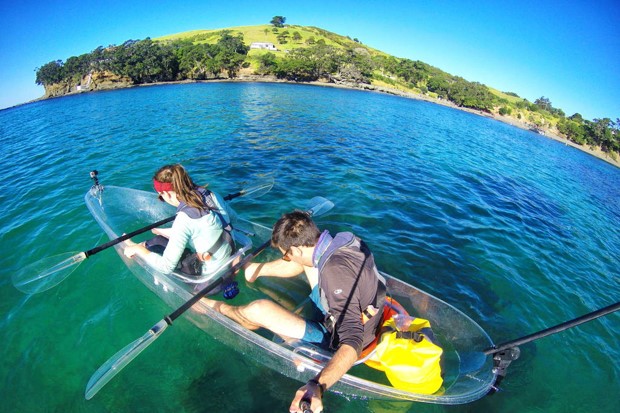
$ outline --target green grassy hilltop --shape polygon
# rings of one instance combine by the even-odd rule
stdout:
[[[164,36],[155,39],[129,40],[119,46],[99,47],[89,53],[47,63],[37,70],[36,83],[44,85],[47,98],[87,90],[97,90],[160,82],[230,79],[273,80],[300,82],[319,82],[416,96],[470,110],[529,128],[540,133],[548,133],[563,137],[577,144],[600,150],[615,161],[620,150],[619,123],[607,118],[592,121],[583,119],[579,113],[568,116],[560,109],[554,108],[549,99],[542,97],[532,103],[511,92],[502,92],[477,82],[471,82],[420,61],[392,56],[362,44],[359,40],[333,33],[316,27],[289,25],[278,27],[271,25],[257,25],[214,30],[197,30]],[[266,48],[257,48],[256,42],[266,44]]]

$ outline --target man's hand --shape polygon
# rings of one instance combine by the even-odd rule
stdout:
[[[322,394],[322,390],[316,382],[310,381],[303,386],[297,391],[289,409],[290,413],[304,413],[302,406],[302,401],[309,401],[310,409],[313,413],[320,413],[323,411]]]
[[[351,346],[343,343],[334,354],[331,359],[319,374],[313,379],[309,381],[297,391],[289,409],[291,412],[304,413],[299,404],[304,400],[309,400],[311,409],[315,413],[320,413],[323,409],[323,404],[322,400],[323,392],[337,382],[354,364],[357,359],[357,351]]]

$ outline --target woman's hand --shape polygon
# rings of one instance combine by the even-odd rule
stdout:
[[[123,252],[125,256],[129,258],[133,258],[137,252],[138,249],[136,244],[135,243],[131,243],[133,244],[126,247],[125,248]]]
[[[143,243],[138,244],[129,239],[125,241],[126,246],[123,251],[123,252],[125,256],[129,258],[133,258],[136,254],[143,253],[149,253],[148,248],[147,250]]]
[[[153,234],[166,237],[166,238],[170,238],[170,232],[171,228],[155,228],[151,230]]]

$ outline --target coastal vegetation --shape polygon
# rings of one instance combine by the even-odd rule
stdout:
[[[488,115],[516,119],[538,132],[550,131],[579,145],[600,149],[616,162],[620,151],[620,119],[613,120],[608,118],[586,120],[578,113],[568,116],[543,96],[532,103],[512,92],[501,92],[478,82],[472,82],[448,73],[421,61],[395,57],[364,45],[357,39],[343,36],[315,27],[285,25],[285,16],[275,16],[269,25],[242,27],[223,30],[200,30],[162,37],[157,39],[129,40],[118,46],[99,47],[88,53],[50,62],[36,69],[36,83],[45,86],[47,96],[56,96],[83,90],[93,90],[170,81],[229,79],[237,78],[242,72],[257,77],[267,77],[296,82],[323,82],[370,89],[378,88],[429,97]]]

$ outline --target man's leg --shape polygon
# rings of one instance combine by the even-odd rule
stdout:
[[[233,306],[221,301],[212,300],[204,297],[201,301],[227,317],[235,321],[246,328],[254,330],[261,328],[265,328],[282,337],[297,339],[301,339],[304,335],[306,328],[306,324],[305,320],[296,314],[292,313],[274,302],[266,299],[257,300],[243,306]]]

